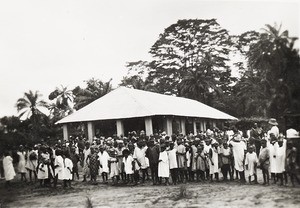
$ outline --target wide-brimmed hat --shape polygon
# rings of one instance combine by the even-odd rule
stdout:
[[[271,118],[271,120],[270,118],[268,123],[272,125],[278,125],[278,124],[275,118]]]

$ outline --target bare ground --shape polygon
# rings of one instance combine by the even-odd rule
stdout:
[[[0,187],[0,204],[3,207],[89,207],[88,199],[92,207],[240,207],[299,207],[300,203],[300,186],[297,187],[272,185],[268,186],[259,185],[240,185],[238,182],[190,183],[174,186],[152,186],[149,182],[143,185],[131,186],[114,186],[102,184],[94,185],[77,181],[73,183],[73,189],[63,189],[61,186],[56,189],[50,188],[39,188],[37,184],[27,184],[19,182],[13,182],[11,190],[4,189],[4,184],[1,180]],[[181,191],[186,190],[186,197]]]

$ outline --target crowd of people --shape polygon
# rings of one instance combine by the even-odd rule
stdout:
[[[169,136],[164,132],[157,134],[146,136],[144,131],[132,132],[126,137],[118,137],[114,135],[108,138],[100,137],[95,137],[93,141],[89,142],[83,137],[70,137],[69,141],[59,142],[52,147],[44,143],[25,147],[21,145],[16,153],[18,160],[16,169],[13,165],[12,151],[6,151],[2,157],[3,165],[3,172],[6,182],[6,186],[10,187],[10,182],[16,175],[15,171],[20,174],[20,180],[33,182],[39,180],[39,185],[43,187],[57,187],[57,183],[65,187],[70,187],[73,180],[79,180],[79,170],[81,165],[82,182],[89,181],[94,185],[100,182],[115,185],[119,184],[132,185],[143,183],[147,180],[152,180],[153,185],[169,185],[189,182],[218,181],[222,180],[227,181],[237,180],[241,183],[247,183],[246,176],[249,184],[257,184],[257,169],[261,169],[263,176],[263,185],[269,185],[270,181],[275,184],[284,185],[290,181],[294,187],[295,181],[300,182],[297,176],[299,169],[297,158],[297,149],[289,139],[279,132],[276,119],[269,119],[269,129],[264,129],[255,124],[246,137],[235,127],[222,131],[216,128],[208,129],[204,132],[200,132],[196,135],[191,134],[187,135],[182,134]]]

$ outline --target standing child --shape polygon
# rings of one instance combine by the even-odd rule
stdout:
[[[118,183],[119,177],[118,177],[119,175],[118,160],[116,156],[117,156],[117,153],[115,149],[112,149],[110,152],[109,167],[110,165],[110,178],[112,178],[112,182],[114,186],[115,185]]]
[[[213,175],[215,175],[215,178],[218,182],[219,180],[219,175],[218,170],[219,172],[218,163],[218,143],[214,140],[213,140],[211,149],[209,151],[209,167],[210,177],[211,183],[213,180]]]
[[[107,183],[108,179],[109,168],[108,166],[109,156],[107,152],[101,144],[99,147],[100,152],[98,154],[98,159],[100,163],[100,172],[102,176],[103,182],[103,183]]]
[[[188,174],[187,179],[188,177],[189,181],[194,181],[194,171],[196,170],[193,170],[193,166],[195,166],[195,165],[191,163],[195,160],[192,160],[192,146],[186,145],[186,160],[187,176]]]
[[[249,183],[252,184],[251,177],[254,176],[254,183],[257,183],[257,163],[258,161],[257,154],[254,152],[255,146],[249,146],[249,151],[246,155],[245,162],[246,169],[248,170],[249,174]]]
[[[11,156],[10,156],[8,151],[5,151],[3,161],[4,174],[6,182],[5,187],[9,187],[10,185],[10,181],[14,178],[16,174],[14,170],[13,164],[13,160]]]
[[[180,138],[177,142],[178,145],[177,150],[177,156],[178,166],[179,178],[179,182],[184,182],[185,171],[186,165],[186,148],[183,143],[183,142]]]
[[[95,185],[98,183],[96,182],[99,169],[99,158],[98,153],[96,148],[92,147],[89,149],[91,149],[91,153],[92,154],[88,155],[88,165],[90,170],[91,182]]]
[[[296,179],[298,183],[299,185],[300,183],[300,181],[297,175],[297,171],[299,168],[299,166],[297,164],[297,149],[293,143],[291,142],[293,141],[288,141],[287,143],[286,160],[286,170],[289,175],[291,180],[292,186],[295,186],[294,180]]]
[[[46,163],[46,158],[42,157],[41,156],[40,162],[38,166],[37,175],[37,177],[40,182],[40,187],[41,187],[47,184],[45,184],[45,179],[46,181],[49,177],[49,173],[48,166]]]
[[[232,154],[231,150],[228,146],[228,143],[226,142],[224,142],[221,149],[220,148],[221,164],[222,164],[221,169],[223,176],[223,180],[226,181],[228,180],[228,172],[230,177],[232,180],[231,175],[232,177],[230,166],[231,158]]]
[[[270,153],[268,148],[267,147],[267,141],[264,139],[262,139],[261,142],[261,147],[262,147],[259,154],[259,166],[262,171],[263,177],[264,182],[263,185],[269,185],[269,177],[270,157]]]
[[[122,168],[126,174],[126,183],[133,183],[134,177],[134,163],[135,165],[133,157],[130,155],[130,151],[128,149],[124,149],[122,153],[124,157],[123,160],[122,165],[123,163]]]
[[[64,170],[63,168],[64,176],[64,187],[70,186],[68,187],[71,188],[71,181],[73,177],[72,168],[73,170],[73,163],[71,159],[70,160],[70,155],[68,151],[65,151],[64,154]]]
[[[76,179],[75,178],[75,174],[76,175],[78,180],[79,180],[78,165],[79,160],[80,162],[80,157],[78,153],[76,153],[76,148],[74,147],[71,148],[71,152],[70,159],[72,160],[73,166],[72,173],[73,177],[72,175],[72,180]]]
[[[83,181],[81,182],[85,182],[86,181],[86,177],[88,177],[90,173],[89,173],[90,171],[88,165],[88,154],[89,156],[91,152],[90,147],[90,143],[88,142],[85,143],[85,149],[84,147],[82,154],[83,152],[83,162],[82,160],[83,164],[82,163],[83,171]]]
[[[168,154],[166,150],[166,146],[164,145],[165,144],[161,145],[161,151],[159,155],[158,175],[158,176],[160,179],[160,183],[161,183],[163,178],[165,178],[165,185],[168,185],[169,183],[169,177],[170,173],[169,162]]]
[[[26,151],[25,153],[24,148],[21,144],[17,153],[18,157],[19,155],[18,169],[18,173],[21,174],[21,180],[22,182],[24,178],[25,183],[27,181],[26,176],[26,166],[25,168],[26,162]]]
[[[54,188],[56,188],[58,180],[64,180],[63,170],[64,166],[64,160],[62,156],[62,150],[58,149],[55,152],[56,155],[54,163],[55,176],[54,181]]]
[[[29,146],[28,158],[27,156],[26,167],[25,165],[26,169],[30,172],[29,173],[30,182],[32,182],[32,173],[34,173],[35,181],[37,178],[36,170],[37,166],[37,150],[30,147]]]
[[[125,182],[126,180],[126,174],[127,173],[123,172],[122,168],[123,158],[123,153],[122,153],[125,148],[124,147],[124,142],[121,140],[116,141],[118,142],[118,146],[119,147],[115,148],[117,154],[116,157],[118,162],[117,165],[118,163],[118,168],[119,174],[120,176],[117,176],[119,181],[120,177],[121,176],[122,182]]]
[[[169,166],[171,174],[172,182],[175,186],[177,182],[177,167],[178,169],[176,154],[177,150],[174,148],[174,144],[172,141],[170,144],[170,149],[168,151],[169,162]]]
[[[206,162],[206,158],[204,149],[204,145],[202,142],[197,148],[197,152],[195,156],[196,164],[196,169],[197,181],[201,180],[202,181],[206,180],[205,179]]]

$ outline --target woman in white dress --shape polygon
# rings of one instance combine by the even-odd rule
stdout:
[[[25,183],[27,181],[26,176],[26,166],[25,168],[26,162],[26,152],[25,152],[23,147],[21,144],[18,152],[17,150],[17,155],[19,156],[18,169],[18,173],[21,174],[21,180],[22,182],[24,178]]]
[[[7,150],[4,154],[5,158],[4,156],[3,161],[4,174],[6,182],[5,186],[8,187],[10,185],[10,181],[14,178],[16,174],[13,166],[13,160],[11,156],[10,156],[8,151]]]

